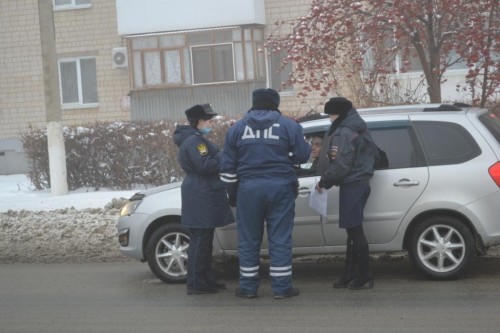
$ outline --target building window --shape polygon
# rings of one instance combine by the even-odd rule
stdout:
[[[91,6],[91,0],[53,0],[54,8],[54,9],[58,10],[65,9],[70,9],[87,8]]]
[[[406,73],[416,73],[419,75],[423,72],[423,68],[415,48],[410,45],[407,50],[407,55],[401,50],[405,45],[404,43],[395,41],[391,38],[386,38],[381,46],[377,45],[367,49],[364,58],[365,71],[368,72],[375,68],[382,68],[387,73],[393,73],[397,72],[401,73],[404,67]],[[467,69],[466,62],[452,49],[446,56],[442,55],[440,61],[443,63],[447,64],[447,70],[460,69]],[[400,50],[395,54],[390,53],[387,55],[384,50],[397,48]],[[375,55],[383,58],[379,59],[375,59]]]
[[[276,54],[272,54],[270,58],[270,62],[269,67],[271,88],[281,92],[293,92],[294,90],[293,84],[286,84],[290,78],[293,71],[292,63],[290,60],[287,64],[283,65],[283,60],[286,55],[284,51]]]
[[[466,62],[452,49],[446,57],[446,59],[443,55],[441,61],[447,64],[447,70],[458,69],[467,69]],[[408,72],[422,72],[423,68],[421,63],[414,48],[411,48],[410,54],[407,59],[409,63],[410,69],[409,67]]]
[[[192,57],[192,73],[194,84],[222,82],[227,82],[234,81],[234,72],[233,49],[232,44],[220,44],[218,45],[209,45],[192,47],[191,51]]]
[[[86,57],[82,58],[72,58],[59,60],[60,85],[61,89],[61,100],[63,108],[72,108],[93,107],[97,106],[98,100],[96,69],[96,59],[91,57]]]
[[[180,86],[202,84],[211,84],[225,82],[265,80],[266,76],[265,58],[264,53],[258,51],[263,49],[263,33],[262,28],[232,28],[228,29],[210,29],[203,31],[158,34],[154,36],[135,36],[130,38],[128,45],[131,49],[133,68],[132,82],[134,87],[139,89],[162,86]]]

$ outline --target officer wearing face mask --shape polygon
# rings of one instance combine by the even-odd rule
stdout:
[[[190,107],[185,113],[190,125],[178,125],[173,136],[175,144],[179,147],[178,160],[186,174],[181,187],[182,204],[181,215],[181,224],[190,229],[190,242],[188,250],[187,285],[187,294],[191,295],[217,293],[219,289],[225,289],[225,285],[215,281],[212,265],[212,259],[213,241],[215,228],[232,223],[234,219],[228,202],[225,184],[219,179],[219,171],[221,159],[219,148],[205,137],[212,129],[212,119],[217,113],[212,110],[210,104],[203,104]]]

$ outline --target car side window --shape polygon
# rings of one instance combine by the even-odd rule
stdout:
[[[314,132],[305,133],[305,138],[308,143],[311,147],[311,154],[309,160],[305,163],[295,166],[295,170],[298,177],[307,177],[314,176],[318,175],[317,168],[320,154],[325,132],[324,130],[317,130]]]
[[[485,113],[478,118],[481,122],[489,131],[496,139],[499,144],[500,142],[500,118],[498,118],[495,114],[491,113]]]
[[[384,126],[378,126],[370,128],[371,133],[374,140],[378,147],[386,156],[388,165],[382,169],[392,169],[409,168],[425,166],[425,161],[414,132],[410,126],[397,126],[391,127],[389,123]]]
[[[415,121],[414,125],[422,145],[429,165],[431,166],[455,164],[463,163],[476,157],[481,154],[481,150],[474,139],[467,130],[460,125],[454,123],[433,121]]]

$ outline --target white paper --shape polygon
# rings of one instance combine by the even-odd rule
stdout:
[[[329,192],[325,189],[322,190],[322,193],[320,193],[315,189],[317,188],[313,188],[310,194],[309,206],[314,210],[320,214],[321,216],[326,217],[327,213],[327,192]]]

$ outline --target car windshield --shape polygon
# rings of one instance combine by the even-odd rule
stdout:
[[[490,113],[485,113],[479,117],[479,119],[483,124],[491,133],[496,139],[500,144],[500,118],[496,114]]]

